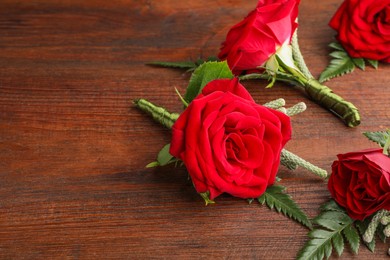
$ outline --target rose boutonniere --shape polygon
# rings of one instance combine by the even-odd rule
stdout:
[[[284,108],[285,103],[282,98],[263,105],[257,105],[249,93],[234,76],[225,62],[206,62],[194,71],[184,97],[178,95],[186,108],[181,114],[169,112],[163,108],[155,105],[144,99],[135,100],[135,105],[142,110],[150,114],[155,120],[172,130],[172,141],[160,151],[156,162],[151,163],[147,167],[162,166],[169,164],[181,162],[185,165],[195,189],[205,201],[206,205],[214,202],[215,198],[224,193],[251,201],[255,199],[259,202],[277,210],[294,219],[306,226],[311,228],[311,223],[304,212],[299,209],[290,196],[283,192],[284,186],[275,185],[280,162],[291,170],[301,166],[324,178],[328,176],[326,172],[284,149],[284,146],[291,137],[291,129],[290,117],[307,109],[303,102],[287,109]]]
[[[346,239],[350,245],[353,252],[357,255],[361,238],[362,237],[363,242],[372,252],[375,247],[375,236],[380,237],[384,242],[386,237],[390,237],[390,159],[389,155],[390,139],[390,130],[386,132],[369,132],[364,134],[370,139],[381,145],[382,149],[369,149],[361,151],[337,155],[338,159],[332,164],[332,172],[328,182],[328,186],[332,199],[321,207],[321,213],[313,221],[316,226],[314,230],[309,233],[309,240],[299,254],[299,259],[318,259],[329,258],[334,248],[339,256],[343,253],[344,247],[344,239]]]
[[[377,69],[379,61],[390,63],[390,0],[379,1],[365,0],[345,0],[338,9],[329,23],[330,27],[337,31],[336,38],[338,42],[331,43],[329,46],[334,50],[330,55],[333,59],[327,68],[321,74],[319,80],[322,82],[344,74],[353,72],[356,67],[365,70],[366,62]]]
[[[333,93],[331,89],[321,84],[313,78],[305,63],[300,51],[297,38],[297,21],[299,0],[267,0],[259,0],[256,9],[249,13],[245,19],[231,28],[222,46],[219,58],[223,60],[227,60],[229,65],[236,75],[249,74],[241,79],[251,79],[264,78],[270,80],[268,87],[272,87],[276,80],[284,81],[296,86],[302,87],[309,97],[341,118],[348,126],[353,127],[360,124],[360,116],[356,107],[339,96]]]
[[[299,49],[297,37],[297,21],[299,0],[259,0],[256,8],[248,14],[246,18],[231,28],[227,34],[226,40],[223,43],[218,58],[221,60],[226,60],[231,69],[236,76],[240,76],[241,80],[258,79],[266,79],[270,81],[267,87],[272,87],[276,80],[286,82],[304,89],[304,90],[311,99],[332,112],[345,122],[348,126],[353,127],[360,124],[360,116],[356,107],[351,103],[332,92],[331,89],[323,85],[312,76],[306,65]],[[196,62],[153,62],[152,64],[161,66],[183,68],[192,70],[204,61],[201,60]]]

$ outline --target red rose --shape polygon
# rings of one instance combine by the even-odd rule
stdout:
[[[339,160],[334,162],[332,166],[332,172],[328,184],[328,188],[332,196],[338,204],[345,207],[350,217],[354,219],[361,220],[382,209],[390,210],[390,158],[383,154],[381,149],[371,149],[362,151],[338,155]]]
[[[280,154],[283,147],[291,136],[291,127],[289,117],[282,113],[262,106],[255,103],[251,96],[237,79],[230,80],[225,79],[212,81],[205,86],[201,93],[193,100],[185,111],[180,116],[173,126],[172,131],[173,135],[170,149],[170,153],[184,162],[198,193],[210,192],[210,200],[225,192],[240,198],[256,198],[263,194],[266,188],[274,183],[280,160]]]
[[[345,0],[330,21],[329,25],[338,32],[337,38],[352,58],[364,58],[376,60],[381,60],[386,62],[390,62],[390,0]]]
[[[297,27],[296,21],[298,13],[298,5],[301,0],[259,0],[258,4],[256,9],[249,13],[245,19],[231,28],[227,35],[226,41],[222,45],[221,51],[218,56],[221,60],[226,60],[235,75],[239,75],[244,71],[257,69],[260,66],[264,65],[270,56],[276,53],[277,49],[283,45],[290,43],[292,35]]]

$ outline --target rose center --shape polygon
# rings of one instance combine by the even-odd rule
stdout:
[[[226,151],[227,161],[232,164],[238,164],[243,167],[253,169],[259,167],[261,160],[260,160],[262,152],[262,145],[258,137],[250,134],[246,134],[242,132],[235,133],[230,133],[226,136],[226,140],[225,145]]]

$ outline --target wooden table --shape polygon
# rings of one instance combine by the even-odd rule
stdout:
[[[216,205],[205,207],[201,197],[196,194],[184,170],[171,167],[146,169],[145,165],[154,160],[158,151],[170,140],[170,131],[162,128],[133,106],[132,99],[143,97],[165,106],[172,111],[181,111],[182,107],[174,91],[175,86],[183,93],[190,75],[181,71],[145,66],[146,62],[154,60],[181,61],[216,55],[228,29],[246,15],[255,5],[257,1],[222,0],[218,1],[138,0],[102,1],[35,0],[27,1],[2,0],[0,4],[0,259],[104,258],[257,259],[292,259],[307,240],[307,229],[268,208],[225,195],[218,198]],[[354,129],[347,128],[335,117],[306,98],[304,94],[282,83],[269,90],[264,89],[265,81],[253,81],[244,83],[257,102],[262,103],[283,96],[289,105],[306,100],[308,111],[293,119],[294,134],[287,148],[310,161],[329,170],[336,154],[376,146],[360,134],[365,131],[383,130],[389,127],[390,66],[381,63],[379,70],[370,68],[330,81],[328,85],[359,107],[363,119],[361,125]],[[316,1],[303,0],[300,6],[300,37],[301,49],[313,74],[317,77],[329,62],[328,47],[335,33],[326,25],[342,0]],[[330,198],[325,182],[302,169],[292,172],[283,167],[278,172],[283,184],[311,218],[317,214],[319,205]],[[372,255],[364,246],[360,250],[359,259],[386,258],[387,245],[378,242],[376,253]],[[347,249],[343,256],[347,259],[354,257]]]

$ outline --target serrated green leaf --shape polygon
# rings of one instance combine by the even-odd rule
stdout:
[[[333,231],[335,230],[339,230],[342,226],[346,224],[351,223],[351,219],[348,215],[343,212],[333,211],[325,211],[320,214],[320,215],[313,219],[313,222],[323,227]]]
[[[329,55],[333,57],[333,58],[328,66],[321,74],[319,78],[319,82],[323,82],[335,77],[350,73],[355,69],[355,64],[345,51],[341,50],[336,50],[338,51],[333,52]]]
[[[230,79],[235,78],[231,71],[226,61],[221,62],[208,62],[204,63],[197,68],[192,75],[184,97],[189,104],[202,90],[205,85],[211,81],[217,79]]]
[[[306,260],[323,259],[324,257],[325,252],[325,248],[330,245],[331,245],[331,242],[332,236],[325,238],[313,238],[308,241],[301,250],[298,254],[297,257],[298,260]],[[332,233],[334,232],[329,232]]]
[[[308,236],[311,238],[319,238],[317,239],[324,238],[328,238],[333,235],[334,232],[333,231],[329,231],[324,229],[315,229],[310,232],[309,232]]]
[[[356,223],[355,224],[361,236],[363,236],[365,232],[368,227],[371,220],[371,218],[368,218],[363,221],[356,221]],[[373,239],[370,243],[368,243],[363,240],[362,240],[365,246],[372,252],[376,251],[375,250],[375,235]]]
[[[333,42],[328,45],[328,46],[334,49],[338,50],[345,51],[345,50],[340,43],[336,42]]]
[[[342,235],[340,233],[336,233],[332,239],[333,246],[338,256],[341,256],[344,250],[344,241]]]
[[[285,187],[278,185],[273,185],[268,187],[264,194],[258,198],[259,203],[264,204],[265,202],[270,209],[275,208],[277,212],[282,212],[286,216],[297,221],[302,224],[311,229],[312,225],[306,214],[304,213],[292,199],[290,195],[284,193]]]
[[[156,61],[152,61],[154,62],[149,62],[145,64],[154,66],[170,68],[189,69],[192,69],[197,67],[197,64],[193,62],[188,61],[180,62],[172,62]]]
[[[386,237],[384,233],[384,230],[386,226],[381,224],[379,224],[377,229],[376,232],[376,233],[383,243],[386,243]]]
[[[326,204],[325,202],[324,204],[320,206],[320,210],[323,211],[335,211],[344,212],[345,214],[345,210],[341,207],[332,199],[333,200],[329,200]]]
[[[359,68],[364,71],[365,69],[365,60],[362,58],[352,58],[353,63]]]
[[[333,250],[332,245],[332,243],[327,243],[326,245],[325,243],[324,250],[325,258],[328,259],[329,259],[331,255]]]
[[[333,51],[335,52],[331,52],[329,55],[334,58],[339,59],[343,59],[350,58],[348,54],[344,51]]]
[[[160,166],[163,166],[168,164],[171,163],[174,158],[169,152],[170,146],[170,144],[168,144],[164,146],[160,151],[157,158],[157,161]]]
[[[358,233],[356,229],[351,225],[350,225],[343,230],[343,234],[348,242],[351,248],[353,253],[356,254],[358,253],[360,242],[360,238]]]
[[[363,134],[370,140],[378,144],[383,148],[385,146],[386,142],[390,135],[390,131],[388,129],[387,131],[369,132],[364,132]]]
[[[321,214],[312,221],[320,226],[309,233],[308,235],[310,239],[299,252],[297,258],[303,260],[330,258],[334,245],[336,252],[340,255],[344,249],[344,241],[341,233],[347,228],[353,225],[354,221],[349,217],[345,211],[340,211],[340,208],[335,206],[332,200],[321,207],[322,209]]]
[[[378,69],[379,64],[378,60],[376,60],[366,59],[366,60],[373,68]]]

